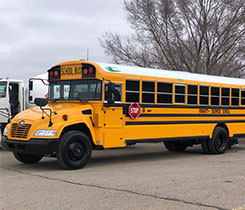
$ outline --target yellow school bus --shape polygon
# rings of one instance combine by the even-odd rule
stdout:
[[[4,130],[3,145],[5,149],[12,151],[16,159],[24,163],[34,163],[40,161],[44,155],[55,156],[62,167],[69,169],[80,169],[89,161],[93,149],[102,149],[122,147],[132,144],[140,143],[163,142],[166,148],[171,151],[183,151],[189,146],[200,144],[204,153],[217,154],[222,154],[229,148],[232,139],[245,136],[245,80],[232,78],[212,76],[173,71],[152,69],[82,61],[71,61],[58,64],[48,70],[49,78],[49,90],[48,99],[36,98],[34,103],[38,106],[19,113]]]

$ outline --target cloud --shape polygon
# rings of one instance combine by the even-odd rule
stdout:
[[[86,58],[87,47],[89,48],[90,56],[90,60],[109,62],[110,58],[105,56],[102,48],[100,47],[98,39],[107,31],[115,31],[122,34],[126,34],[130,33],[130,29],[124,17],[124,13],[121,0],[105,0],[107,1],[95,0],[84,1],[76,0],[10,0],[0,2],[0,62],[1,66],[0,71],[0,77],[5,77],[22,79],[26,79],[45,72],[50,67],[60,62],[77,59]]]

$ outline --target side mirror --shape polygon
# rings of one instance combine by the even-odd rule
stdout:
[[[107,103],[110,104],[114,104],[114,96],[113,98],[115,91],[115,83],[110,83],[112,82],[108,83],[108,98]]]
[[[35,104],[36,105],[42,107],[42,106],[46,106],[48,104],[48,100],[45,98],[35,98],[34,102]]]
[[[41,81],[44,85],[48,85],[48,83],[46,83],[44,79],[38,78],[30,78],[29,80],[28,91],[28,95],[29,103],[32,104],[33,104],[34,92],[35,92],[37,91],[34,91],[35,85],[34,79],[36,82],[37,80]],[[32,96],[31,94],[32,91]],[[34,102],[35,104],[35,101]]]
[[[33,91],[33,82],[30,78],[29,83],[28,88],[29,86],[28,95],[29,103],[32,103],[33,104],[32,100],[33,102],[33,97],[31,95],[31,91]]]
[[[33,89],[33,81],[31,79],[29,82],[29,91],[32,91]]]

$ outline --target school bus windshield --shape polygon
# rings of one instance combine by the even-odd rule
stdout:
[[[48,99],[52,101],[63,100],[77,100],[82,101],[97,100],[101,100],[102,98],[102,90],[101,92],[102,86],[102,82],[99,80],[69,80],[65,81],[59,81],[51,82],[49,86],[49,95]]]

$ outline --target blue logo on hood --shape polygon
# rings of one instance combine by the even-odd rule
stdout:
[[[26,123],[24,122],[26,121],[22,120],[17,124],[20,126],[24,125]]]

